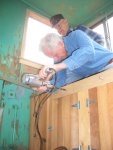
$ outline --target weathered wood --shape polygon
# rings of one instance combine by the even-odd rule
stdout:
[[[108,84],[107,85],[107,90],[108,94],[107,101],[108,106],[107,104],[108,108],[108,118],[109,116],[108,120],[109,119],[110,128],[110,132],[111,138],[110,139],[112,143],[112,148],[110,149],[113,149],[113,82]],[[108,134],[109,134],[109,133],[108,132]]]
[[[89,107],[86,107],[86,99],[89,97],[88,92],[87,90],[79,92],[78,93],[78,98],[80,101],[80,108],[78,116],[79,114],[79,143],[82,147],[83,150],[87,150],[88,149],[88,145],[90,145],[90,127],[89,112]]]
[[[112,143],[113,141],[111,141],[111,131],[113,130],[113,126],[110,130],[110,122],[109,118],[108,105],[108,90],[106,85],[102,86],[101,86],[97,88],[98,96],[98,107],[99,115],[98,113],[99,120],[99,124],[100,140],[101,150],[111,150],[113,149],[112,145],[113,143]]]
[[[100,147],[100,138],[99,127],[99,123],[98,108],[99,110],[98,105],[97,92],[97,88],[92,88],[94,89],[89,89],[89,100],[93,101],[92,102],[89,107],[90,119],[90,130],[91,140],[91,144],[90,144],[92,149],[98,150],[102,149]]]

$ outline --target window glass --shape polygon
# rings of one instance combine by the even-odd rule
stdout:
[[[110,36],[111,46],[112,52],[113,50],[113,18],[112,16],[109,20],[108,18],[108,22],[109,32]]]
[[[48,33],[56,33],[58,34],[56,30],[45,24],[31,17],[28,18],[26,33],[24,47],[24,51],[23,55],[24,59],[26,59],[39,64],[47,65],[52,64],[54,63],[53,59],[46,56],[41,52],[40,52],[39,48],[39,44],[41,39],[42,38]]]

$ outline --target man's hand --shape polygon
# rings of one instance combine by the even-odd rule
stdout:
[[[44,66],[44,68],[43,66],[39,72],[39,77],[47,81],[51,79],[54,73],[52,70],[49,72],[48,69],[53,67]]]
[[[48,68],[53,68],[57,73],[59,71],[67,68],[67,65],[62,62],[60,63],[49,66],[46,66],[42,67],[40,71],[39,72],[39,77],[45,80],[50,80],[53,75],[55,72],[53,71],[50,73],[47,72]]]
[[[34,87],[32,89],[40,93],[44,92],[48,89],[47,86],[42,86],[38,88]]]

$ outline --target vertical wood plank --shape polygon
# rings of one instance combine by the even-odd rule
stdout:
[[[97,92],[97,88],[92,88],[94,89],[89,89],[89,99],[94,102],[89,106],[90,112],[90,125],[91,139],[91,148],[96,150],[100,150],[100,141],[99,126],[99,120],[98,111],[98,107]]]
[[[78,100],[80,100],[80,104],[79,117],[79,143],[82,147],[83,150],[87,150],[88,149],[88,145],[90,145],[90,124],[89,113],[89,109],[90,108],[86,107],[86,99],[89,97],[88,92],[89,91],[85,90],[78,93]]]
[[[110,130],[111,140],[112,144],[111,142],[112,146],[111,144],[111,149],[113,149],[113,82],[108,84],[107,83],[107,87],[108,91],[107,89],[108,93],[108,100],[107,98],[108,106],[108,113],[110,126]]]
[[[48,131],[48,128],[51,127],[52,127],[51,122],[51,117],[52,111],[51,106],[52,108],[52,102],[50,98],[47,103],[47,112],[46,113],[47,117],[46,130],[46,150],[50,150],[49,149],[51,150],[51,132]]]
[[[74,107],[72,107],[72,105],[76,104],[78,102],[78,98],[77,93],[70,95],[71,104],[72,109],[71,107],[71,130],[70,128],[71,132],[71,149],[74,148],[78,148],[79,146],[79,122],[78,113],[78,109]]]
[[[63,134],[64,136],[63,131],[64,133],[63,127],[62,118],[62,114],[63,108],[62,110],[63,106],[62,107],[63,103],[62,105],[62,99],[57,99],[57,110],[58,108],[57,115],[58,116],[57,120],[58,118],[57,123],[57,129],[58,127],[57,132],[57,138],[58,136],[57,142],[57,146],[65,145],[64,144],[64,139]]]
[[[34,96],[36,97],[32,97],[31,102],[31,107],[30,122],[30,143],[29,150],[37,150],[38,147],[38,149],[40,148],[40,144],[39,137],[36,133],[35,123],[34,110],[36,104],[37,98],[38,100],[39,101],[38,96]],[[41,114],[40,115],[39,124],[39,128],[42,138],[44,138],[46,141],[46,121],[47,123],[46,119],[46,115],[45,115],[47,111],[46,109],[47,105],[46,103],[45,103],[42,108]],[[44,149],[47,149],[45,148],[46,144],[47,143],[44,143]],[[39,103],[39,102],[37,102],[37,107]],[[43,95],[42,96],[43,98]]]
[[[31,100],[31,105],[30,118],[30,147],[29,145],[30,148],[28,149],[32,150],[32,149],[36,150],[37,146],[39,149],[39,139],[36,134],[35,123],[34,113],[34,109],[37,98],[36,97],[32,97]]]
[[[71,106],[77,102],[77,94],[74,94],[72,95],[61,98],[58,99],[58,146],[66,146],[68,149],[77,148],[79,144],[78,143],[78,135],[79,137],[78,132],[78,110],[75,108]]]
[[[30,114],[30,139],[29,144],[30,142],[29,146],[29,150],[32,150],[33,148],[34,143],[33,140],[34,135],[33,137],[34,130],[34,126],[33,128],[34,124],[33,113],[34,108],[33,110],[34,106],[34,104],[32,100],[34,99],[31,99],[31,102],[30,107],[31,105],[30,109],[31,107]]]
[[[52,128],[51,135],[51,150],[54,150],[57,146],[57,137],[58,139],[57,134],[57,129],[58,131],[57,124],[57,100],[55,99],[53,99],[51,100],[52,104],[52,108],[51,106],[52,112],[51,116],[52,120],[52,125],[51,123],[53,130]]]
[[[97,88],[98,95],[98,99],[99,115],[99,124],[100,136],[100,140],[101,150],[112,150],[111,134],[110,127],[108,108],[108,94],[107,85],[103,85],[105,86],[101,86]]]
[[[61,147],[62,145],[65,146],[69,149],[70,149],[70,113],[71,107],[70,102],[70,98],[71,97],[67,96],[63,98],[62,99],[62,123],[63,129],[62,127],[63,131],[63,137],[62,135],[63,138],[63,142],[61,146],[60,144]]]

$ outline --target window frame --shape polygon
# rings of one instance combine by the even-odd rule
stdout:
[[[111,46],[111,41],[109,29],[108,20],[113,17],[113,14],[109,16],[107,16],[102,20],[97,23],[92,27],[90,28],[93,29],[100,25],[101,24],[103,24],[104,30],[105,40],[107,48],[108,49],[111,51],[113,51],[112,47]]]
[[[45,17],[40,15],[40,14],[37,13],[32,11],[32,10],[27,9],[25,21],[24,30],[22,42],[21,54],[20,55],[19,62],[22,64],[35,68],[39,69],[44,65],[42,65],[38,63],[36,63],[27,59],[24,58],[25,43],[26,35],[27,31],[28,19],[30,17],[36,20],[41,22],[42,23],[47,24],[45,25],[51,26],[49,19]]]

